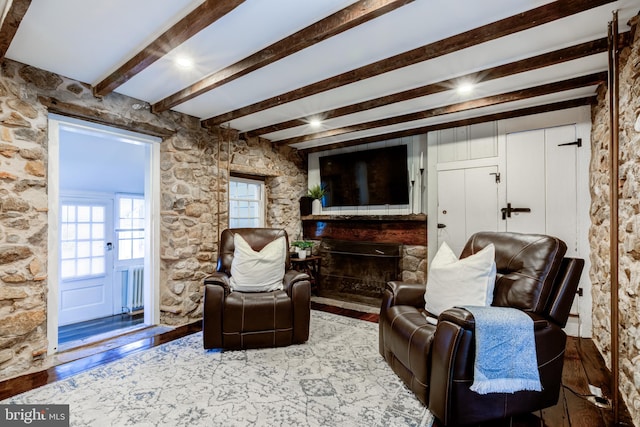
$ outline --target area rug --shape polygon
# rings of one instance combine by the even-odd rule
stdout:
[[[433,417],[390,369],[378,352],[377,324],[312,310],[310,339],[307,343],[282,348],[236,351],[202,350],[202,333],[197,333],[16,396],[0,403],[33,404],[69,404],[72,426],[388,426],[431,426]]]

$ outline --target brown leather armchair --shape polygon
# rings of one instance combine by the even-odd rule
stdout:
[[[379,324],[379,351],[393,370],[428,408],[442,425],[465,425],[534,411],[556,404],[558,399],[565,351],[566,335],[562,329],[566,324],[585,260],[565,257],[566,245],[560,240],[550,236],[510,233],[481,232],[472,236],[463,250],[461,258],[476,253],[490,243],[494,243],[497,273],[492,305],[517,308],[524,311],[533,319],[537,356],[542,392],[522,391],[511,393],[499,393],[479,394],[470,390],[473,380],[475,352],[474,319],[470,312],[461,308],[450,308],[439,315],[437,325],[427,323],[424,300],[425,285],[389,281],[384,292]]]
[[[214,348],[235,349],[284,346],[307,342],[309,335],[310,309],[310,284],[308,275],[294,270],[289,270],[288,236],[285,230],[268,228],[239,228],[224,230],[219,241],[217,271],[212,275],[204,279],[205,288],[203,318],[203,332],[204,348],[209,349]],[[285,237],[287,250],[283,283],[284,289],[266,292],[249,292],[231,291],[230,285],[231,269],[235,252],[234,237],[235,233],[241,235],[254,251],[260,251],[268,244],[281,236]]]

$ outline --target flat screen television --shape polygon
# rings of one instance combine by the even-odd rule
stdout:
[[[401,205],[409,203],[409,193],[407,159],[407,145],[399,145],[377,149],[319,157],[321,184],[327,191],[322,201],[323,207],[386,205]]]

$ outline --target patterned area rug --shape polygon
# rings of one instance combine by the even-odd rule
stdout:
[[[272,426],[431,426],[432,416],[392,372],[378,352],[377,324],[312,310],[311,336],[308,343],[284,348],[238,351],[203,351],[201,333],[194,334],[11,398],[1,403],[56,404],[70,404],[71,426],[244,426],[249,425]]]

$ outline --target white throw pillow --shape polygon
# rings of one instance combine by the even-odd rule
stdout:
[[[429,270],[425,295],[425,309],[430,313],[437,316],[443,311],[455,306],[489,306],[492,302],[496,276],[495,253],[494,245],[490,244],[475,254],[459,260],[447,244],[443,243],[433,259]]]
[[[286,250],[286,243],[284,235],[278,238],[268,244],[259,252],[254,251],[251,247],[239,234],[234,234],[234,241],[235,249],[231,269],[230,288],[235,291],[252,292],[263,292],[283,289],[283,280],[285,272]]]

